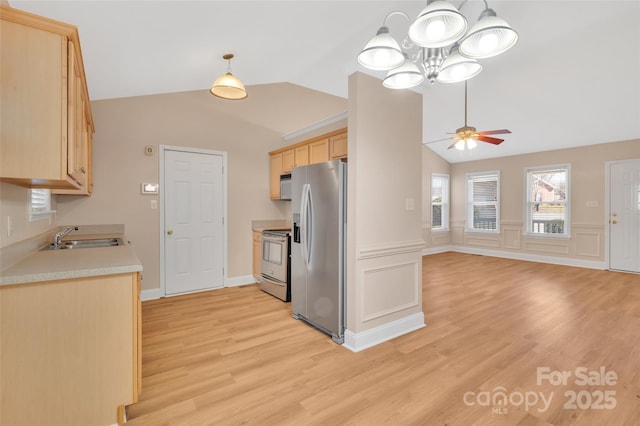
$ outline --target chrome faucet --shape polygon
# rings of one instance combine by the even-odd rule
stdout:
[[[73,231],[77,231],[79,229],[77,225],[73,227],[67,227],[55,234],[52,245],[55,249],[56,248],[58,247],[60,243],[62,238],[63,238],[68,234]]]

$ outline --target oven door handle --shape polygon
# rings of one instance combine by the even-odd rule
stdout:
[[[286,238],[272,237],[265,237],[263,234],[263,240],[266,241],[282,243],[284,243],[288,240]]]

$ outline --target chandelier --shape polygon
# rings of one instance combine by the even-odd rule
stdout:
[[[358,56],[358,63],[371,70],[388,71],[382,83],[385,87],[396,89],[410,88],[419,85],[426,79],[431,83],[454,83],[472,78],[482,70],[482,66],[477,60],[498,55],[510,49],[518,41],[518,35],[503,19],[498,18],[494,10],[489,8],[487,1],[483,0],[485,7],[476,24],[468,30],[467,18],[459,12],[468,0],[464,0],[457,9],[447,1],[431,0],[412,23],[407,13],[396,11],[390,12],[385,18],[375,37],[370,40]],[[403,15],[410,23],[407,35],[402,41],[402,48],[390,33],[387,22],[392,15]]]

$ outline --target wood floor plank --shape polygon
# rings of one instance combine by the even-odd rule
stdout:
[[[143,303],[143,387],[139,403],[127,407],[128,424],[134,425],[466,425],[637,425],[640,418],[640,275],[626,274],[450,252],[423,257],[423,310],[427,327],[355,354],[332,342],[329,337],[291,317],[291,306],[259,290],[256,284],[151,301]],[[581,392],[590,398],[602,391],[615,391],[615,409],[567,409],[565,392]],[[614,385],[576,385],[575,369],[615,371],[618,378]],[[550,399],[547,407],[540,400],[530,407],[507,400],[507,404],[482,404],[481,394],[494,399],[502,391],[509,396],[541,394]],[[537,383],[537,368],[572,372],[566,384]]]

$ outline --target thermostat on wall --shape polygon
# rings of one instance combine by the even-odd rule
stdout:
[[[150,183],[142,183],[141,186],[141,194],[158,194],[159,186],[158,184]]]

